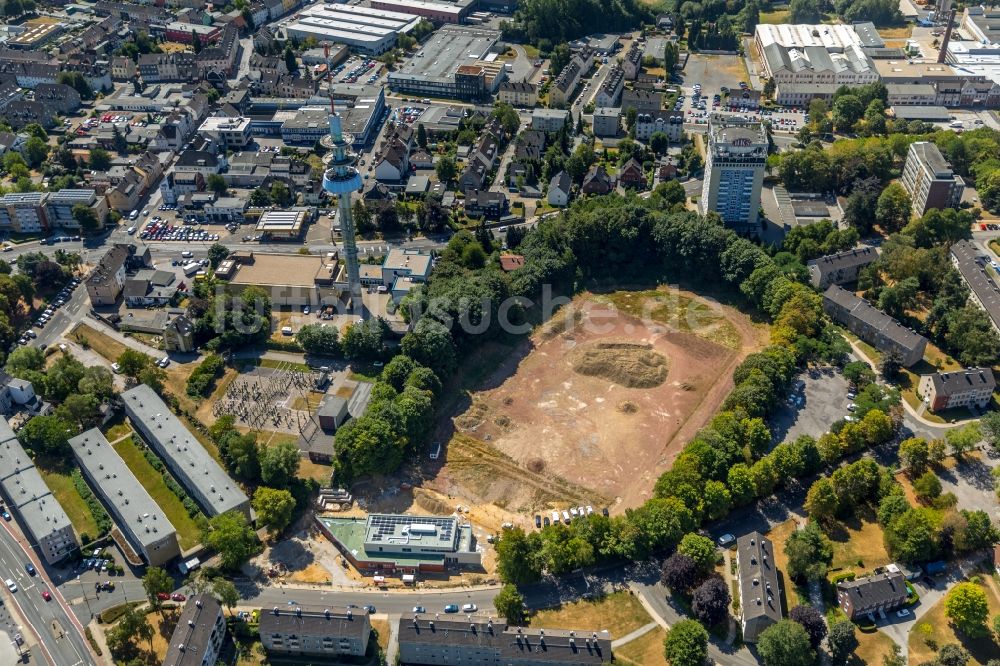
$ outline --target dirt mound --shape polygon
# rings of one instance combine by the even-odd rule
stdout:
[[[639,408],[634,402],[630,401],[624,401],[618,404],[617,409],[623,413],[628,414],[634,414],[638,412]]]
[[[571,361],[573,370],[582,375],[602,378],[629,388],[653,388],[664,383],[668,373],[668,364],[665,356],[653,350],[651,345],[632,342],[602,341],[574,350]]]

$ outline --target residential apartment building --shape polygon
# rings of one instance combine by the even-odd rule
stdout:
[[[737,538],[737,573],[739,581],[740,618],[744,641],[753,643],[764,629],[780,621],[782,617],[778,576],[772,542],[759,532],[755,531]]]
[[[626,79],[635,81],[642,69],[643,49],[635,39],[623,58],[622,65]]]
[[[48,193],[34,192],[26,193],[10,193],[0,198],[0,230],[11,231],[15,233],[36,233],[48,231],[49,227],[45,203]]]
[[[855,248],[838,253],[817,258],[807,262],[807,266],[811,283],[816,289],[824,290],[831,284],[839,285],[856,282],[860,271],[875,261],[878,257],[878,252],[874,247],[866,246],[860,246]]]
[[[660,111],[663,105],[663,92],[638,89],[624,89],[621,95],[621,107],[624,113],[630,108],[635,108],[638,113],[654,113]]]
[[[534,107],[538,102],[537,86],[531,83],[506,81],[500,85],[498,93],[499,100],[517,107]]]
[[[126,414],[136,430],[166,464],[176,478],[210,517],[230,511],[237,511],[250,518],[249,499],[213,458],[208,453],[203,446],[177,418],[172,411],[148,385],[141,384],[121,394]]]
[[[914,214],[920,216],[930,209],[956,208],[960,203],[965,187],[964,180],[953,172],[950,166],[934,143],[925,141],[919,141],[910,144],[900,181],[910,195]]]
[[[562,129],[570,119],[570,114],[569,110],[557,109],[536,109],[532,112],[531,123],[531,128],[546,132],[556,132]]]
[[[85,280],[85,284],[92,307],[114,304],[123,291],[128,260],[132,253],[134,247],[126,244],[115,244],[108,250]]]
[[[475,664],[503,664],[507,666],[543,666],[547,664],[573,664],[577,666],[610,663],[613,659],[610,634],[606,631],[546,629],[508,625],[505,621],[480,615],[461,617],[405,613],[399,618],[397,629],[400,663],[411,665],[444,666],[463,666]]]
[[[251,119],[242,117],[235,118],[221,117],[208,117],[197,130],[200,134],[216,142],[222,148],[236,150],[244,149],[251,140]]]
[[[78,548],[76,537],[68,517],[42,478],[31,459],[21,446],[7,421],[0,418],[0,488],[11,512],[19,516],[20,524],[25,527],[47,563],[52,564],[58,563]]]
[[[659,132],[665,134],[670,142],[675,143],[681,142],[683,138],[683,125],[684,119],[683,112],[658,110],[649,112],[641,111],[636,115],[635,136],[638,141],[648,142],[654,133]]]
[[[158,54],[140,54],[138,62],[138,71],[144,83],[171,82],[191,81],[197,77],[198,71],[196,56],[192,53],[160,53]]]
[[[581,62],[574,58],[562,69],[549,88],[548,105],[553,108],[561,108],[566,106],[577,90],[580,80],[585,73],[582,67]]]
[[[937,373],[921,376],[918,386],[919,393],[931,411],[936,411],[964,407],[986,408],[991,401],[992,395],[996,388],[996,381],[991,369],[987,367],[965,369],[951,372]]]
[[[619,105],[624,85],[625,73],[623,69],[617,65],[612,66],[611,70],[605,78],[597,92],[593,100],[596,107],[614,107]]]
[[[969,240],[963,240],[952,245],[950,253],[951,261],[970,290],[970,300],[986,312],[996,330],[1000,334],[1000,288],[997,284],[988,274],[986,269],[989,259]]]
[[[69,440],[73,455],[90,486],[115,519],[115,523],[133,548],[151,566],[161,566],[181,554],[175,529],[159,506],[151,497],[99,429],[93,428]]]
[[[849,620],[856,620],[868,616],[875,616],[893,611],[905,605],[908,596],[903,574],[899,572],[885,572],[850,581],[844,581],[837,584],[837,596],[839,606]]]
[[[187,602],[178,620],[170,641],[164,661],[162,666],[215,666],[226,634],[226,623],[220,603],[212,595],[203,593],[191,597]]]
[[[259,635],[264,648],[271,656],[296,657],[313,657],[333,659],[346,656],[361,657],[365,655],[371,632],[370,615],[362,608],[306,608],[298,607],[283,609],[276,607],[272,609],[259,609]]]
[[[50,227],[59,227],[72,230],[78,230],[82,227],[73,214],[73,209],[78,205],[82,205],[92,210],[97,221],[97,229],[102,228],[107,217],[109,210],[106,198],[98,195],[94,189],[63,189],[56,192],[49,193],[46,199],[46,213],[48,221]]]
[[[594,109],[593,118],[593,131],[595,136],[600,137],[616,137],[620,131],[621,127],[621,108],[612,108],[600,107]]]
[[[707,155],[702,193],[699,205],[702,215],[712,211],[718,213],[726,226],[741,234],[752,234],[759,231],[758,212],[769,143],[765,129],[760,122],[745,120],[739,117],[712,114],[709,119]]]
[[[867,301],[836,285],[830,285],[823,294],[823,309],[833,320],[845,326],[857,336],[883,353],[894,352],[898,353],[905,367],[910,367],[921,361],[927,344],[926,338],[901,325],[893,318],[870,305]]]

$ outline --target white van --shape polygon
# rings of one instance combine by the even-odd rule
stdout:
[[[138,210],[134,210],[130,212],[129,217],[130,220],[134,221],[138,218],[139,212]]]
[[[131,226],[127,229],[127,234],[130,235],[134,235],[137,229],[135,225]]]
[[[293,332],[292,328],[289,326],[285,326],[281,328],[281,334],[287,336],[291,336]]]
[[[189,258],[193,257],[193,253],[190,251],[182,251],[181,255],[183,259],[184,258]]]

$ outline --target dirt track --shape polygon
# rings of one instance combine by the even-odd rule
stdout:
[[[541,497],[536,488],[525,490],[523,498],[514,487],[487,473],[479,475],[460,474],[477,496],[510,506],[555,505],[560,481],[565,481],[567,502],[578,501],[580,487],[593,489],[595,503],[607,497],[617,512],[639,504],[649,497],[655,480],[670,464],[685,442],[712,417],[732,386],[731,371],[749,352],[764,345],[766,332],[734,309],[715,305],[719,315],[732,322],[740,337],[739,349],[730,349],[695,334],[618,313],[608,318],[608,306],[586,295],[576,298],[573,306],[584,314],[569,331],[550,324],[524,343],[530,352],[514,367],[499,368],[492,385],[498,387],[474,395],[472,407],[454,420],[456,429],[475,441],[492,447],[534,479],[543,474],[552,478],[552,492]],[[669,370],[665,383],[653,388],[629,388],[608,380],[576,373],[572,366],[573,351],[610,339],[648,345],[668,360]],[[471,461],[464,455],[454,461],[467,466]]]

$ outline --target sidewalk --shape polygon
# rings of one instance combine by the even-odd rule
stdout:
[[[975,417],[953,423],[940,423],[931,421],[926,419],[909,405],[905,399],[901,399],[901,403],[904,409],[910,417],[922,424],[932,428],[951,429],[960,427],[970,422],[979,421]],[[877,366],[861,349],[855,342],[844,336],[844,338],[850,346],[853,352],[864,362],[877,371]]]

